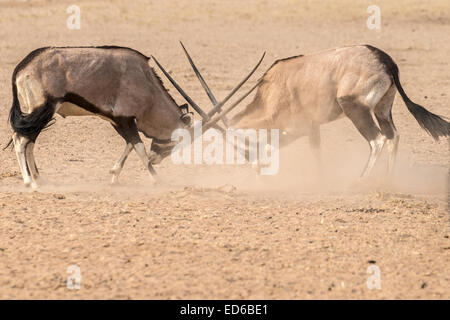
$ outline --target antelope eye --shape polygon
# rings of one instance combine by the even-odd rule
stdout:
[[[181,117],[182,122],[187,126],[190,126],[192,122],[192,120],[190,114],[183,114]]]

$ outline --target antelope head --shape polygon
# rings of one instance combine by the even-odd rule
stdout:
[[[208,112],[203,111],[190,97],[163,67],[153,55],[152,57],[159,68],[172,84],[188,103],[202,118],[202,128],[204,133],[210,128],[215,128],[223,132],[225,131],[217,122],[222,121],[226,128],[228,128],[226,115],[232,110],[244,99],[259,85],[259,81],[244,94],[228,107],[224,108],[225,103],[229,101],[254,73],[260,65],[265,55],[265,51],[256,65],[245,78],[236,85],[224,99],[218,101],[204,79],[191,57],[182,43],[180,42],[183,50],[192,68],[211,102],[213,106]],[[176,142],[170,141],[163,141],[153,140],[151,150],[150,159],[153,164],[161,162],[164,158],[168,156],[176,144]],[[187,105],[180,106],[183,114],[182,119],[192,132],[193,131]]]

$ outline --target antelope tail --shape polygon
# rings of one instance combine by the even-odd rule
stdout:
[[[445,120],[439,116],[435,114],[430,112],[423,107],[411,101],[403,89],[400,82],[398,68],[394,62],[390,69],[394,82],[398,91],[406,105],[408,110],[415,118],[421,127],[428,133],[437,141],[438,141],[440,137],[448,137],[450,132],[450,123]]]
[[[31,140],[34,141],[42,130],[54,123],[52,121],[54,113],[54,102],[51,98],[47,98],[45,103],[28,114],[25,114],[21,111],[20,104],[18,97],[16,82],[16,73],[13,74],[12,85],[13,101],[9,116],[9,122],[14,132]],[[4,149],[8,148],[12,142],[12,138],[10,140]]]
[[[399,78],[399,71],[398,67],[391,57],[383,51],[370,45],[365,46],[374,53],[382,64],[386,67],[387,71],[392,77],[395,85],[398,91],[406,105],[409,111],[415,118],[421,127],[437,141],[441,137],[449,137],[450,123],[439,116],[430,112],[423,107],[411,101],[402,88]]]

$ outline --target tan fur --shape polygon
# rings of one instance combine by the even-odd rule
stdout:
[[[258,128],[269,127],[298,131],[302,131],[303,123],[298,120],[323,124],[336,119],[332,113],[340,114],[337,117],[343,117],[342,110],[337,101],[338,96],[353,96],[372,110],[381,99],[392,84],[392,80],[384,71],[379,62],[370,50],[363,46],[348,47],[333,49],[281,61],[273,65],[264,76],[254,100],[241,112],[236,115],[232,121],[233,126]]]
[[[230,120],[230,125],[236,128],[276,128],[282,130],[284,134],[280,140],[280,146],[285,145],[304,135],[309,135],[313,150],[317,148],[316,144],[320,143],[319,125],[333,121],[346,115],[350,118],[358,129],[368,141],[371,149],[371,155],[362,176],[369,174],[387,139],[373,120],[373,113],[376,107],[385,114],[383,119],[391,121],[390,112],[394,96],[389,89],[393,87],[393,81],[385,66],[371,49],[365,46],[352,46],[327,50],[303,56],[289,58],[277,61],[265,74],[255,96],[254,100]],[[389,145],[395,145],[389,149],[396,152],[396,144],[389,141]],[[394,141],[398,141],[398,136],[394,136]],[[391,160],[396,157],[391,155]],[[393,161],[390,161],[390,169]],[[395,134],[395,129],[392,125]]]

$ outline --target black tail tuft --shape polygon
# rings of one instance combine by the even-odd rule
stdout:
[[[421,127],[428,133],[437,141],[438,141],[440,137],[448,137],[450,133],[450,123],[443,119],[439,116],[435,114],[430,112],[423,107],[411,101],[406,94],[403,89],[400,83],[398,73],[398,68],[394,68],[397,69],[392,74],[394,81],[398,91],[402,97],[409,111],[415,118]]]
[[[430,112],[421,106],[411,101],[405,101],[408,109],[413,115],[416,119],[420,126],[426,131],[437,141],[438,141],[440,137],[448,137],[450,130],[450,123],[446,121],[439,116]]]
[[[14,77],[13,78],[13,102],[9,116],[9,121],[14,132],[31,140],[34,141],[42,130],[53,124],[52,120],[53,120],[55,102],[52,98],[47,98],[45,104],[37,108],[28,114],[24,114],[21,110],[17,94],[17,89]],[[11,140],[7,146],[7,147],[11,144]]]

